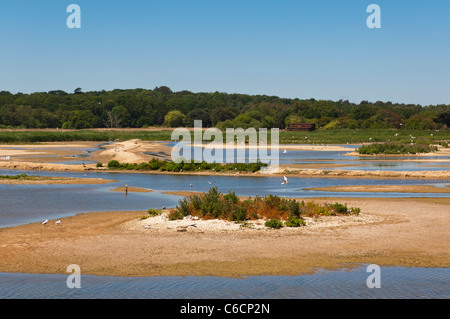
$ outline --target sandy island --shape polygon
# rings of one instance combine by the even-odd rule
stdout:
[[[127,192],[125,191],[131,192],[135,192],[139,193],[146,192],[153,192],[153,190],[148,189],[144,188],[132,187],[126,186],[128,187],[122,186],[121,187],[113,188],[115,189],[110,189],[110,191],[121,192]]]
[[[38,223],[0,229],[0,272],[43,273],[66,273],[68,264],[79,264],[82,274],[117,276],[163,276],[186,275],[215,276],[288,275],[308,273],[321,268],[331,269],[358,263],[374,263],[383,266],[428,267],[450,267],[449,198],[417,198],[401,199],[373,198],[334,198],[330,199],[315,199],[316,202],[335,201],[362,208],[360,216],[344,217],[322,217],[317,220],[307,221],[307,226],[293,229],[270,230],[257,225],[253,228],[243,227],[224,221],[211,221],[187,220],[171,222],[160,216],[140,220],[139,216],[146,212],[107,212],[82,214],[65,218],[58,226],[51,220],[46,226]]]

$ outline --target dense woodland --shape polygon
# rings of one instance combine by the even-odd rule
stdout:
[[[290,123],[299,122],[316,123],[317,127],[323,129],[346,128],[361,128],[382,129],[386,128],[429,129],[441,129],[450,127],[450,105],[431,105],[425,106],[409,104],[397,104],[389,102],[375,102],[362,101],[358,104],[343,101],[287,99],[273,96],[218,93],[195,93],[188,91],[173,92],[170,88],[163,86],[150,90],[143,89],[83,92],[81,87],[70,93],[59,90],[27,94],[19,93],[15,94],[5,91],[0,91],[0,128],[62,128],[73,129],[96,128],[143,128],[151,126],[179,127],[183,126],[192,127],[194,120],[203,120],[203,127],[236,128],[260,127],[285,129]]]

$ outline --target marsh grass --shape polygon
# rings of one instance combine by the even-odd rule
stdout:
[[[19,175],[0,175],[0,179],[7,180],[35,180],[41,178],[40,176],[30,176],[26,174],[21,174]]]
[[[411,143],[407,144],[399,143],[387,142],[389,143],[377,143],[366,145],[361,146],[358,150],[359,154],[369,155],[380,154],[390,154],[388,155],[397,154],[415,154],[435,152],[439,149],[435,146],[424,144],[419,144]]]

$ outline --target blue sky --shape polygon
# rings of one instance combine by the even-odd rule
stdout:
[[[78,86],[84,91],[141,88],[151,89],[165,84],[175,91],[188,90],[195,92],[220,92],[275,95],[288,98],[347,99],[353,102],[382,100],[403,103],[437,104],[450,103],[450,0],[419,1],[415,0],[310,0],[306,1],[298,0],[240,0],[141,0],[0,0],[0,90],[28,93],[61,89],[71,93]],[[367,6],[373,2],[381,7],[381,29],[370,29],[366,26]],[[72,3],[81,6],[81,29],[70,29],[66,27],[67,6]]]

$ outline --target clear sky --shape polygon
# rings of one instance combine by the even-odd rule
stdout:
[[[288,98],[347,99],[355,103],[362,100],[428,104],[450,104],[450,1],[446,0],[276,0],[69,0],[0,0],[0,90],[27,93],[60,89],[70,92],[80,86],[84,91],[140,88],[150,89],[165,85],[175,91],[188,90],[195,92],[218,92],[275,95]],[[81,29],[68,29],[66,7],[73,2],[81,7]],[[381,7],[381,29],[368,29],[366,7],[373,2]]]

